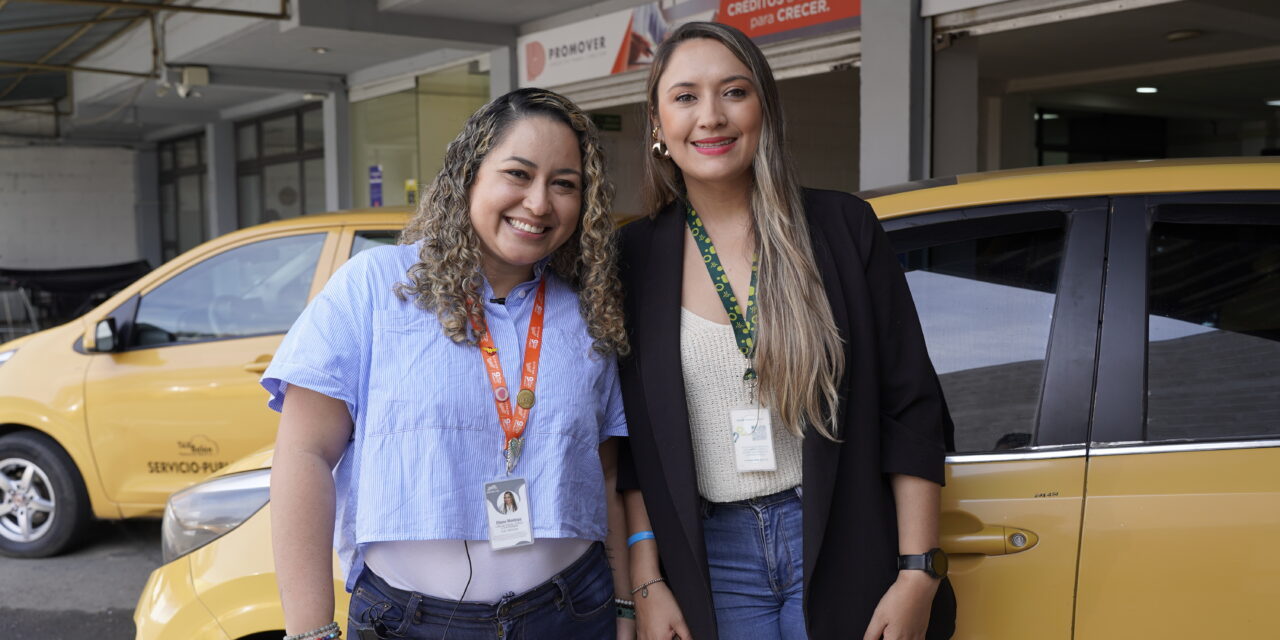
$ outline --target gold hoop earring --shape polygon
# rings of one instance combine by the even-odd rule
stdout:
[[[651,131],[651,138],[655,141],[651,146],[651,153],[656,159],[669,158],[670,156],[669,148],[658,137],[659,127],[655,125]]]

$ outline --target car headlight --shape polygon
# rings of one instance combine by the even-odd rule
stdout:
[[[16,353],[17,349],[10,349],[12,350],[0,351],[0,364],[4,363],[8,360]]]
[[[268,468],[214,478],[176,493],[169,499],[164,513],[162,527],[162,547],[164,562],[169,563],[210,543],[233,530],[262,508],[269,500],[270,472]]]

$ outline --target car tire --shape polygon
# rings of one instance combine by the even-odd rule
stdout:
[[[31,558],[52,556],[68,550],[78,542],[91,517],[87,492],[77,468],[67,453],[51,438],[35,432],[19,432],[0,437],[0,555]]]

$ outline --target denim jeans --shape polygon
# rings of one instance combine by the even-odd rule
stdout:
[[[803,640],[807,637],[804,624],[803,599],[802,511],[798,488],[762,497],[727,503],[703,502],[703,527],[719,636],[727,640]]]
[[[528,640],[550,639],[597,640],[614,637],[616,610],[613,600],[612,574],[601,543],[597,542],[575,562],[541,585],[521,594],[509,594],[496,603],[481,603],[444,600],[392,587],[366,567],[358,578],[352,593],[346,638],[353,640],[384,638],[419,640]]]

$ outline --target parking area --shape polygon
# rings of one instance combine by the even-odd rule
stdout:
[[[37,559],[17,559],[0,556],[0,637],[9,640],[69,640],[87,638],[99,640],[133,640],[135,633],[132,617],[138,596],[150,573],[161,564],[159,520],[134,520],[119,522],[99,522],[93,527],[86,543],[73,552],[58,557]]]

